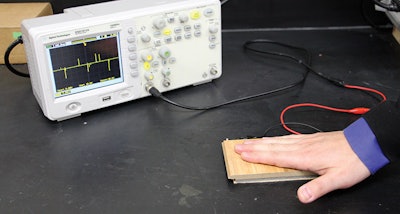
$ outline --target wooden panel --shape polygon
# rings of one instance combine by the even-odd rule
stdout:
[[[399,29],[395,28],[393,28],[393,36],[400,45],[400,33]]]
[[[232,179],[234,183],[248,183],[269,182],[273,182],[295,180],[307,180],[317,177],[314,173],[303,171],[286,168],[283,168],[269,165],[259,164],[250,163],[242,160],[239,154],[234,151],[234,146],[237,144],[243,143],[243,139],[239,140],[226,140],[222,142],[222,146],[225,162],[228,179]]]

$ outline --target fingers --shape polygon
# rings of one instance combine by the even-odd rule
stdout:
[[[253,139],[244,141],[244,144],[250,144],[267,143],[282,143],[287,144],[294,143],[300,140],[309,138],[312,135],[306,135],[302,134],[304,135],[289,135],[273,137],[266,137],[259,139]]]
[[[360,182],[369,176],[370,174],[367,168],[363,167],[359,167],[356,171],[341,170],[337,171],[333,169],[330,170],[325,174],[315,179],[310,181],[302,186],[298,189],[297,193],[299,200],[303,203],[310,203],[314,201],[328,193],[338,189],[343,189],[348,188]]]
[[[288,135],[286,136],[277,137],[258,139],[254,139],[246,141],[242,144],[237,144],[235,147],[235,152],[241,155],[241,158],[246,161],[255,163],[259,163],[278,166],[281,167],[294,168],[302,170],[309,170],[309,165],[304,163],[306,159],[304,151],[306,147],[300,142],[304,142],[305,139],[309,138],[309,135]]]
[[[321,197],[326,194],[334,190],[338,189],[331,177],[327,174],[310,181],[302,186],[298,189],[297,193],[299,200],[303,203],[310,203]]]
[[[278,148],[282,146],[273,144],[269,145],[263,145],[257,144],[255,145],[245,145],[243,149],[241,145],[237,145],[236,149],[235,149],[238,154],[240,154],[242,159],[248,162],[265,164],[277,166],[281,167],[294,168],[302,170],[308,170],[309,165],[304,165],[303,160],[304,158],[301,153],[293,152],[297,149],[290,149],[287,147]]]
[[[263,142],[265,143],[259,143],[243,144],[239,144],[235,145],[235,151],[240,154],[240,153],[245,152],[260,152],[279,151],[290,151],[294,149],[292,148],[297,146],[290,146],[286,144],[267,143]]]
[[[239,144],[235,146],[235,151],[239,153],[246,151],[291,151],[299,147],[299,145],[295,145],[293,144],[298,144],[308,138],[306,137],[309,137],[305,135],[301,136],[291,135],[287,135],[289,136],[276,137],[257,139],[253,139],[244,141],[243,144]]]

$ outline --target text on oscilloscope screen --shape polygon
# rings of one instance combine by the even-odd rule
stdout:
[[[52,75],[54,94],[56,98],[85,91],[118,83],[123,82],[119,53],[119,47],[118,34],[106,34],[83,39],[59,43],[46,46],[52,70],[53,75]]]

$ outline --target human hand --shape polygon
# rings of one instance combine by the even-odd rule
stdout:
[[[320,176],[310,181],[299,188],[297,192],[299,200],[303,203],[309,203],[334,190],[348,188],[362,181],[370,175],[368,168],[363,163],[354,152],[347,141],[342,131],[329,132],[303,135],[291,135],[276,137],[269,137],[260,139],[244,141],[244,143],[235,146],[235,151],[240,154],[242,159],[249,162],[266,164],[271,165],[309,171],[316,173]]]

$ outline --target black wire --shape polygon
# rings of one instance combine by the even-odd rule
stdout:
[[[209,110],[217,108],[231,104],[241,102],[252,99],[284,91],[295,87],[301,84],[305,81],[306,76],[312,68],[307,64],[312,64],[311,63],[311,56],[307,50],[303,48],[293,46],[286,44],[273,41],[269,40],[252,40],[246,42],[243,46],[244,48],[252,51],[258,53],[274,55],[287,58],[292,60],[303,65],[307,69],[300,80],[286,86],[276,89],[261,93],[241,98],[236,99],[219,104],[201,107],[191,106],[175,102],[164,96],[157,88],[153,87],[149,88],[149,93],[156,97],[157,97],[170,104],[184,109],[191,110]],[[261,51],[250,47],[251,44],[255,44],[258,43],[266,43],[273,44],[281,46],[292,49],[299,50],[306,53],[307,63],[304,63],[300,60],[293,56],[287,54],[276,52]]]
[[[285,124],[288,125],[293,125],[304,126],[308,128],[312,129],[317,132],[323,132],[323,131],[311,125],[303,123],[295,122],[286,122]],[[282,123],[281,123],[274,125],[265,130],[262,136],[265,137],[267,137],[268,131],[269,133],[272,129],[280,127],[283,125]]]
[[[219,104],[202,107],[190,106],[178,103],[171,100],[164,96],[157,88],[153,87],[149,88],[149,93],[156,97],[157,97],[168,103],[177,107],[178,107],[189,110],[209,110],[217,108],[231,104],[241,102],[248,100],[253,99],[264,96],[269,95],[286,90],[293,88],[302,83],[304,81],[303,79],[299,81],[290,85],[273,90],[262,93],[241,98],[236,99]]]
[[[311,67],[311,58],[309,53],[306,49],[286,44],[274,41],[262,39],[258,39],[256,40],[251,40],[246,42],[244,46],[247,49],[258,53],[271,55],[283,57],[291,60],[296,62],[304,67],[309,71],[338,86],[343,87],[344,87],[344,81],[329,77],[324,74],[320,72],[318,72]],[[286,47],[299,50],[306,52],[307,56],[308,56],[307,63],[291,55],[286,54],[278,52],[265,51],[257,49],[250,47],[251,44],[260,44],[267,43],[275,44]]]
[[[308,50],[304,48],[299,47],[271,40],[263,39],[257,39],[253,40],[250,40],[244,43],[243,47],[246,49],[256,52],[264,54],[268,54],[283,57],[285,57],[300,63],[302,61],[295,57],[290,55],[279,52],[265,51],[260,50],[253,48],[250,47],[251,44],[271,44],[280,46],[285,47],[291,49],[299,50],[305,53],[306,55],[307,60],[307,64],[311,65],[311,56]]]
[[[21,72],[14,68],[11,64],[9,60],[9,57],[12,50],[19,44],[23,44],[22,36],[19,36],[16,40],[11,43],[10,45],[6,50],[4,57],[4,61],[7,68],[13,73],[17,75],[22,77],[26,77],[29,78],[30,76],[29,74]]]

